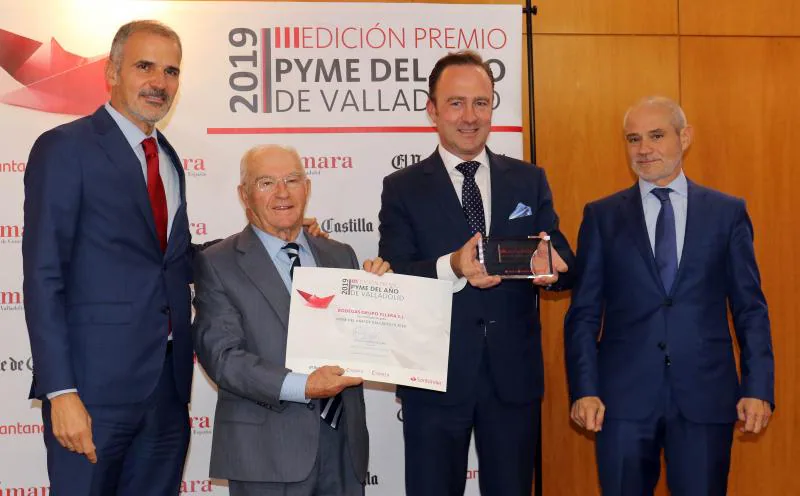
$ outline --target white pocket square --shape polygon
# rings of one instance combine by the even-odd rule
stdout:
[[[532,211],[530,207],[520,202],[516,206],[514,210],[510,215],[508,219],[511,220],[532,215]]]

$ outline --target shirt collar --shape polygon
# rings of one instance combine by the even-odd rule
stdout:
[[[688,197],[688,182],[682,169],[677,177],[665,187],[671,189],[676,193],[685,198]],[[638,183],[642,200],[646,199],[652,190],[660,187],[652,183],[639,178]]]
[[[281,252],[283,247],[288,243],[285,241],[264,231],[252,224],[251,225],[252,228],[272,259],[276,259],[277,255]],[[300,246],[300,250],[310,253],[310,248],[306,237],[302,228],[294,242]]]
[[[116,123],[133,150],[141,149],[141,144],[143,140],[149,137],[154,137],[158,142],[158,133],[155,127],[150,135],[147,135],[131,121],[114,108],[107,102],[104,107]]]
[[[448,151],[440,144],[438,147],[439,154],[449,174],[452,174],[453,170],[460,164],[464,162],[464,160]],[[488,155],[485,146],[480,153],[472,160],[480,163],[482,167],[489,167]]]

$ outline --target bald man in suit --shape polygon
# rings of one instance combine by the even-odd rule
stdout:
[[[767,425],[774,401],[774,368],[769,319],[754,252],[753,229],[743,201],[692,182],[683,173],[682,160],[694,133],[678,103],[661,96],[641,100],[625,115],[624,130],[632,169],[640,179],[631,187],[586,206],[579,236],[576,267],[579,277],[565,321],[565,348],[573,421],[596,434],[596,448],[600,482],[604,495],[652,494],[660,476],[660,453],[664,449],[668,486],[673,494],[684,496],[725,496],[735,420],[742,421],[742,431],[759,433]],[[738,378],[727,314],[729,307],[740,352],[742,378]]]

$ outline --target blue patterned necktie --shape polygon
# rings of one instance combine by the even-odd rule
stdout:
[[[329,424],[332,428],[337,429],[342,412],[343,406],[341,394],[337,394],[334,398],[325,398],[320,400],[321,416],[322,420]],[[295,268],[300,266],[299,247],[297,243],[289,242],[282,248],[286,253],[291,263],[290,272],[290,279],[293,279],[293,273]]]
[[[473,236],[476,232],[480,232],[485,239],[486,235],[486,228],[485,217],[481,193],[475,180],[475,175],[480,165],[478,161],[466,161],[456,166],[456,170],[462,173],[464,180],[462,187],[462,208]]]
[[[661,201],[661,208],[658,215],[656,225],[654,254],[657,267],[662,283],[667,294],[670,293],[678,268],[675,216],[673,206],[669,198],[670,188],[656,188],[650,191]]]

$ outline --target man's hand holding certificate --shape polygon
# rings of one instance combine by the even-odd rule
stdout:
[[[286,366],[296,372],[309,373],[325,365],[336,364],[345,369],[345,374],[369,380],[446,391],[452,296],[452,284],[444,281],[393,274],[377,275],[351,269],[309,268],[298,267],[294,272],[289,321]]]

